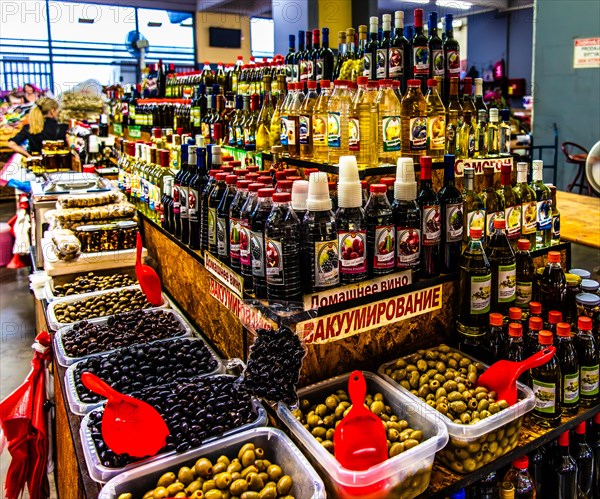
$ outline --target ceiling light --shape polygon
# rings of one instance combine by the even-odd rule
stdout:
[[[160,27],[162,26],[162,22],[153,22],[151,21],[147,23],[148,28],[149,27]]]
[[[96,21],[94,19],[88,18],[79,18],[78,21],[79,23],[86,24],[92,24]]]
[[[452,25],[453,28],[458,29],[462,28],[463,24],[463,21],[459,19],[457,20],[453,20]],[[444,27],[444,23],[440,22],[438,22],[438,29],[442,30]]]
[[[466,10],[470,9],[473,5],[472,3],[460,0],[436,0],[436,5],[442,7],[453,8],[457,9]]]
[[[429,0],[401,0],[405,3],[425,4],[428,4],[429,2]]]

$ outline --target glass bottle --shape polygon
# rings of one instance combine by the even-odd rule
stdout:
[[[255,139],[256,143],[256,151],[261,152],[269,151],[272,146],[277,144],[271,144],[270,139],[271,135],[270,131],[271,127],[271,122],[274,111],[271,93],[271,76],[266,74],[263,78],[264,91],[262,107],[260,109],[257,120],[257,130]]]
[[[317,74],[321,74],[321,68],[318,67],[318,64],[321,50],[320,39],[321,34],[320,29],[316,28],[312,30],[312,43],[311,62],[310,71],[308,77],[308,81],[313,80],[317,81]]]
[[[483,96],[483,78],[474,78],[474,105],[478,112],[483,109],[487,115],[487,107],[484,101]]]
[[[437,89],[437,79],[430,79],[427,81],[428,91],[426,98],[427,106],[427,155],[437,159],[443,157],[445,148],[446,137],[445,136],[446,130],[445,109]],[[443,57],[443,51],[441,49],[437,51],[439,56]]]
[[[363,56],[363,76],[367,76],[371,80],[377,80],[377,55],[379,43],[378,42],[378,17],[374,16],[369,18],[369,40],[365,48]]]
[[[253,277],[251,237],[251,218],[258,202],[258,190],[265,187],[263,183],[253,182],[248,187],[248,196],[240,211],[239,217],[241,229],[240,234],[240,266],[241,272],[244,282],[244,291],[248,292],[252,292],[254,288]]]
[[[181,167],[174,177],[174,188],[173,197],[174,203],[173,207],[175,231],[174,234],[176,238],[181,240],[182,232],[181,210],[181,206],[183,195],[183,190],[181,186],[182,179],[187,175],[188,159],[188,144],[181,144],[181,156],[182,160]]]
[[[552,209],[551,214],[552,219],[551,240],[551,245],[560,244],[560,213],[557,206],[556,199],[556,193],[557,189],[554,185],[548,184],[551,194]]]
[[[522,325],[518,323],[508,323],[508,337],[502,355],[502,359],[517,362],[521,362],[527,357],[526,350],[523,338],[523,332]],[[520,375],[518,379],[521,383],[529,384],[529,372],[525,372]]]
[[[348,155],[348,124],[352,102],[351,94],[348,92],[346,80],[336,80],[334,83],[334,89],[328,101],[327,120],[328,163],[334,165],[338,163],[340,156],[344,156]]]
[[[326,80],[330,81],[333,77],[334,61],[334,54],[329,45],[329,28],[323,26],[322,31],[322,45],[317,62],[316,81]]]
[[[481,109],[477,114],[477,124],[475,130],[475,145],[474,158],[483,158],[487,157],[487,146],[488,148],[487,139],[487,127],[488,129],[487,120],[487,116],[486,111]]]
[[[510,482],[515,486],[515,497],[525,499],[536,499],[536,490],[534,482],[528,470],[529,462],[528,456],[524,455],[512,461],[512,466],[506,473],[503,480]]]
[[[303,91],[304,83],[295,83],[295,93],[287,108],[287,152],[290,157],[300,157],[300,115],[302,106],[305,99],[305,95]]]
[[[313,80],[309,80],[307,83],[308,90],[300,109],[299,120],[299,132],[300,154],[301,159],[306,160],[312,159],[313,155],[313,146],[312,125],[313,111],[319,96],[316,90],[317,86],[317,82]]]
[[[578,498],[593,498],[595,493],[599,492],[598,490],[594,491],[593,478],[594,480],[594,455],[592,449],[586,440],[586,422],[582,421],[576,426],[574,434],[574,443],[572,446],[573,457],[577,466],[577,474]]]
[[[410,157],[415,161],[419,161],[421,156],[426,155],[427,143],[427,103],[421,91],[421,82],[417,79],[412,79],[408,81],[408,89],[401,102],[401,151],[403,157]]]
[[[484,173],[485,187],[483,195],[485,200],[486,224],[486,244],[489,245],[491,238],[495,231],[494,224],[494,220],[500,218],[504,219],[505,211],[504,199],[496,191],[494,187],[494,181],[495,167],[484,167]]]
[[[241,212],[244,205],[248,198],[248,187],[252,181],[249,180],[237,180],[236,187],[236,193],[229,208],[229,242],[230,246],[229,251],[230,261],[229,265],[233,271],[240,273],[241,269],[240,256],[240,248],[242,244],[244,236],[241,216]]]
[[[566,431],[558,437],[558,453],[554,458],[552,464],[552,473],[549,474],[549,485],[548,490],[552,490],[552,496],[561,499],[577,498],[577,464],[569,452],[569,431]]]
[[[462,124],[462,119],[463,109],[458,98],[459,77],[455,76],[449,78],[449,84],[448,107],[448,113],[456,112],[459,121],[459,125]],[[448,68],[446,75],[451,74]],[[447,14],[446,21],[447,22],[448,15]],[[452,52],[451,50],[450,56],[452,56]]]
[[[205,187],[202,192],[200,207],[200,242],[201,250],[208,250],[208,202],[216,181],[215,177],[216,177],[217,170],[211,170],[207,173],[209,174],[209,179]],[[207,156],[211,156],[209,152]]]
[[[196,171],[189,184],[189,195],[188,204],[189,222],[190,226],[189,230],[190,234],[189,245],[191,249],[197,250],[201,249],[200,242],[200,225],[201,199],[202,193],[208,182],[209,178],[206,169],[206,148],[197,148],[197,160]]]
[[[537,351],[538,347],[539,339],[539,333],[543,328],[543,321],[541,317],[533,316],[529,318],[528,325],[526,340],[525,340],[527,356],[533,355]]]
[[[575,336],[574,341],[580,368],[580,401],[582,406],[587,407],[591,407],[597,404],[599,399],[599,371],[600,357],[596,340],[592,333],[592,320],[588,317],[578,317],[578,331]]]
[[[556,355],[545,364],[531,370],[531,385],[536,397],[536,405],[532,411],[532,415],[535,422],[541,426],[550,427],[555,427],[560,424],[561,416],[561,404],[562,380],[561,367]],[[542,350],[553,344],[552,332],[541,330],[538,336],[538,350]]]
[[[460,158],[472,158],[475,154],[475,128],[472,121],[472,111],[463,108],[463,123],[459,131],[459,137],[458,141],[460,150]]]
[[[508,340],[508,335],[503,326],[503,318],[502,314],[496,313],[489,313],[489,326],[487,335],[486,350],[489,350],[490,353],[489,364],[502,359],[505,351]],[[485,358],[481,358],[482,361],[486,362]]]
[[[502,109],[500,113],[501,120],[502,120],[499,126],[499,152],[500,156],[510,156],[511,127],[510,122],[510,109]]]
[[[515,305],[523,309],[528,307],[532,299],[533,295],[534,265],[529,249],[530,244],[527,239],[518,239],[518,250],[516,254],[516,277],[517,275]]]
[[[414,35],[411,41],[411,65],[412,69],[410,77],[419,81],[419,85],[422,91],[425,89],[430,69],[430,56],[428,44],[428,39],[423,32],[423,9],[414,9]]]
[[[181,242],[184,244],[189,244],[190,235],[189,212],[188,206],[189,198],[189,183],[193,176],[197,161],[196,154],[197,147],[193,145],[188,145],[188,155],[185,175],[184,173],[180,180],[180,210],[181,232]]]
[[[531,185],[532,189],[536,195],[537,209],[536,249],[550,246],[552,235],[552,217],[551,194],[550,189],[543,183],[543,162],[539,160],[534,160],[532,164],[532,173],[533,179]]]
[[[218,256],[217,224],[217,211],[220,203],[227,189],[226,181],[227,173],[217,173],[215,177],[216,181],[213,189],[208,200],[208,249],[214,256]]]
[[[430,67],[429,78],[440,77],[442,80],[442,89],[443,87],[443,80],[445,76],[445,72],[444,49],[442,40],[438,34],[438,13],[434,11],[435,12],[430,12],[428,22],[428,31],[429,37],[428,42],[428,46],[430,57]],[[440,90],[440,96],[444,91]]]
[[[217,209],[217,224],[216,228],[217,244],[217,253],[219,260],[229,267],[230,263],[230,225],[229,210],[236,193],[237,175],[227,175],[225,180],[226,184],[226,189],[220,202]]]
[[[446,128],[446,139],[445,148],[446,154],[451,154],[460,157],[461,151],[460,153],[459,133],[460,129],[459,120],[459,113],[455,110],[448,110],[448,118]]]
[[[547,329],[553,333],[553,335],[556,335],[557,329],[557,324],[562,322],[562,312],[555,310],[550,310],[548,313],[548,319],[545,324],[545,329]]]
[[[312,122],[313,157],[314,162],[326,163],[328,159],[328,118],[327,113],[330,94],[330,81],[323,79],[320,83],[321,91],[313,109]]]
[[[439,259],[441,235],[442,223],[440,211],[440,201],[438,196],[433,189],[431,172],[432,162],[432,158],[428,156],[421,156],[421,176],[420,174],[421,185],[419,193],[417,197],[417,202],[421,209],[422,227],[421,272],[421,276],[427,278],[436,277],[439,273],[439,267],[440,263]]]
[[[394,35],[390,44],[388,58],[388,78],[401,81],[401,91],[404,95],[406,91],[407,74],[409,59],[409,42],[404,36],[404,11],[394,11]]]
[[[576,414],[579,408],[580,388],[579,372],[580,373],[578,358],[576,350],[571,337],[571,329],[570,324],[559,322],[556,327],[557,352],[556,353],[560,365],[562,378],[561,405],[563,414]]]
[[[516,294],[516,262],[515,255],[506,237],[505,230],[505,220],[501,218],[494,219],[494,227],[495,231],[488,245],[488,252],[492,270],[492,310],[507,315],[508,309],[514,305]]]
[[[499,492],[499,499],[515,499],[515,487],[513,483],[508,481],[504,481],[498,484]]]
[[[453,22],[453,14],[445,14],[445,28],[446,38],[443,43],[444,51],[444,58],[446,67],[445,76],[445,83],[446,83],[444,95],[447,99],[449,92],[451,96],[451,90],[452,78],[460,79],[460,46],[458,42],[454,37]],[[448,82],[450,82],[450,92],[448,89]]]
[[[456,188],[454,180],[455,176],[455,171],[454,167],[455,159],[453,155],[448,154],[444,156],[444,185],[438,194],[440,201],[442,226],[441,243],[441,267],[443,272],[447,273],[459,270],[460,264],[460,257],[462,250],[463,228],[463,200],[461,192]]]
[[[492,158],[495,157],[499,157],[500,153],[500,130],[498,122],[499,117],[497,108],[491,108],[489,111],[489,122],[487,130],[487,156]]]
[[[463,113],[469,111],[473,117],[477,117],[477,109],[474,104],[472,93],[473,89],[473,80],[469,77],[465,77],[463,81],[463,88],[462,99],[461,103],[463,106]]]
[[[276,190],[269,188],[259,188],[257,202],[249,219],[250,231],[250,246],[254,295],[258,298],[267,298],[266,269],[266,257],[265,230],[266,222],[271,212],[273,205],[273,196]]]
[[[374,102],[378,95],[378,82],[367,82],[367,77],[359,76],[357,80],[359,88],[355,94],[352,102],[351,115],[349,122],[349,151],[356,156],[359,167],[368,167],[377,165],[377,154],[376,141],[373,136],[376,125],[376,120],[375,115],[372,111]]]
[[[464,186],[463,197],[464,203],[463,207],[464,223],[463,242],[467,242],[468,238],[472,236],[471,231],[475,228],[481,229],[482,239],[482,244],[484,240],[482,235],[485,234],[486,217],[484,200],[474,191],[474,179],[475,173],[474,168],[468,167],[464,169]]]
[[[387,187],[383,184],[370,184],[370,197],[365,208],[365,214],[367,226],[367,263],[369,275],[374,276],[384,275],[393,272],[395,268],[395,229],[392,210],[387,197]]]
[[[400,102],[397,97],[392,88],[392,80],[387,79],[379,80],[379,90],[373,104],[371,112],[376,116],[377,124],[376,140],[378,159],[379,164],[395,164],[400,153],[401,145]],[[365,142],[369,141],[369,137],[365,137]]]
[[[388,62],[389,53],[391,42],[391,14],[384,14],[382,17],[382,38],[378,46],[376,57],[376,77],[378,80],[387,79],[389,75]]]
[[[504,215],[507,225],[507,236],[514,250],[516,250],[519,239],[521,235],[521,202],[515,190],[511,184],[511,165],[501,165],[501,187],[497,192],[499,196],[503,199],[504,205]]]
[[[285,57],[286,71],[286,82],[294,82],[295,73],[294,68],[295,46],[295,34],[289,34],[289,49],[288,53]]]
[[[345,77],[346,75],[341,76],[341,71],[343,63],[346,59],[346,31],[338,31],[338,51],[335,66],[333,73],[333,77],[331,81],[341,78]],[[364,75],[369,77],[370,75]]]
[[[517,183],[515,190],[521,202],[521,237],[530,240],[530,247],[532,250],[536,248],[537,214],[537,209],[536,194],[527,182],[527,163],[519,162],[517,165]]]
[[[560,263],[560,252],[552,251],[548,253],[548,263],[543,272],[540,282],[540,300],[542,304],[545,319],[547,319],[549,310],[562,310],[565,304],[566,292],[566,279]]]

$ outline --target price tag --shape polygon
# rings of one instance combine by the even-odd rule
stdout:
[[[138,139],[142,137],[141,131],[141,127],[137,126],[130,126],[128,129],[129,137]]]
[[[118,123],[114,123],[116,124],[113,124],[113,131],[114,135],[122,136],[123,134],[123,129],[122,124]]]

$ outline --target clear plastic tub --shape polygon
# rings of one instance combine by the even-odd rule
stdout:
[[[367,393],[381,392],[395,415],[406,420],[412,428],[421,430],[425,436],[422,443],[365,471],[355,471],[344,468],[337,461],[295,417],[288,406],[280,403],[277,408],[278,415],[291,432],[292,437],[324,479],[329,497],[344,498],[397,498],[410,499],[420,494],[428,487],[435,453],[446,445],[448,437],[445,427],[440,421],[433,409],[416,404],[413,399],[385,382],[372,373],[363,372],[367,385]],[[329,395],[339,389],[348,390],[348,373],[301,389],[298,393],[299,399],[307,399],[313,403],[322,402]]]
[[[157,462],[139,467],[134,470],[125,472],[108,482],[100,492],[98,499],[117,499],[120,494],[127,492],[133,493],[133,497],[141,497],[144,493],[153,488],[160,477],[168,471],[173,471],[176,475],[179,468],[186,465],[191,468],[199,458],[205,457],[214,462],[220,455],[225,455],[231,459],[237,456],[239,449],[246,443],[251,442],[264,449],[266,457],[271,461],[280,465],[285,473],[292,477],[294,484],[290,492],[296,499],[322,499],[326,498],[324,483],[304,456],[286,435],[281,431],[273,428],[265,427],[250,430],[218,440],[194,450],[178,455],[163,459]]]
[[[55,286],[62,285],[73,282],[78,277],[86,276],[87,272],[80,274],[74,274],[62,276],[58,276],[48,279],[45,284],[45,295],[48,302],[61,299],[67,297],[60,297],[55,295]],[[137,281],[136,273],[134,268],[128,268],[120,271],[113,269],[102,270],[94,271],[94,274],[98,276],[111,275],[118,273],[126,275],[136,280]],[[70,296],[82,298],[87,297],[90,293],[99,292],[97,291],[90,291],[92,292],[75,294]],[[111,292],[120,288],[103,289],[102,292]]]
[[[54,354],[58,363],[63,367],[67,367],[81,360],[91,357],[108,354],[115,351],[115,349],[86,355],[79,357],[72,357],[67,354],[62,339],[64,334],[70,331],[76,323],[72,323],[59,329],[54,336]],[[144,309],[144,312],[148,312],[160,310],[172,315],[182,327],[182,333],[172,338],[191,336],[193,332],[191,327],[179,312],[173,309],[155,308]],[[106,324],[110,316],[88,320],[87,322],[94,324]]]
[[[104,483],[110,480],[120,474],[152,463],[161,462],[166,458],[170,457],[179,456],[175,451],[166,452],[161,454],[133,462],[121,468],[112,468],[103,466],[101,462],[88,427],[88,422],[91,414],[97,411],[103,411],[103,408],[98,408],[86,415],[82,420],[80,428],[80,435],[84,456],[88,470],[92,479],[97,482]],[[266,411],[257,399],[253,398],[252,403],[256,418],[254,421],[207,439],[202,443],[205,445],[216,440],[248,430],[265,426],[267,425],[268,420]],[[193,448],[186,452],[193,452]]]
[[[71,411],[75,414],[82,416],[103,405],[107,400],[103,399],[95,403],[86,403],[81,400],[77,391],[75,381],[75,371],[81,361],[70,366],[65,373],[65,379],[66,397]],[[197,373],[196,376],[204,375],[204,376],[224,373],[225,369],[223,362],[210,346],[200,337],[187,338],[191,341],[199,341],[203,343],[209,351],[213,359],[217,362],[217,366],[213,371],[204,373]],[[154,344],[174,341],[172,337],[167,339],[154,341]],[[115,351],[101,355],[104,357],[110,356]]]
[[[519,431],[524,415],[533,409],[535,405],[535,396],[532,390],[521,383],[517,382],[518,399],[517,403],[501,411],[474,424],[457,424],[439,412],[434,410],[437,419],[445,425],[448,431],[449,437],[448,445],[438,453],[439,459],[452,470],[461,473],[469,473],[513,450],[518,444]],[[429,407],[424,401],[407,390],[385,373],[387,369],[394,366],[398,359],[381,365],[377,374],[423,407]],[[458,352],[462,355],[478,362],[474,357]],[[400,358],[405,360],[409,359],[411,355]],[[451,348],[451,352],[459,351]]]
[[[59,323],[57,317],[56,318],[55,309],[58,303],[66,303],[75,304],[78,302],[109,293],[112,293],[128,289],[141,289],[138,283],[138,285],[129,286],[112,290],[107,290],[90,293],[85,296],[79,295],[57,298],[49,304],[47,309],[48,325],[54,332],[66,326],[74,324],[75,323]],[[158,307],[153,308],[172,308],[169,300],[164,293],[162,294],[163,300],[163,304]]]

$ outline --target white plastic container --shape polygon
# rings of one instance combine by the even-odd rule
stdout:
[[[59,276],[52,278],[50,278],[46,281],[44,286],[46,299],[49,303],[55,300],[59,300],[67,297],[60,297],[55,295],[55,286],[59,285],[63,285],[74,281],[77,277],[81,277],[87,275],[87,271],[86,273],[76,274],[65,276]],[[114,269],[94,271],[97,276],[112,275],[116,273],[123,274],[133,278],[137,280],[134,267],[127,269],[118,271]],[[91,292],[69,295],[73,297],[86,297],[91,294],[99,291],[93,291]],[[113,292],[121,288],[109,288],[111,289],[102,290],[102,292]]]
[[[81,360],[91,357],[108,354],[115,351],[115,349],[86,355],[79,357],[72,357],[67,354],[62,339],[65,334],[72,330],[73,326],[79,323],[73,323],[62,327],[54,334],[54,353],[59,364],[65,368]],[[144,309],[144,312],[148,312],[160,310],[172,315],[182,327],[182,332],[172,338],[177,338],[189,336],[193,334],[192,328],[180,313],[173,309],[155,308]],[[102,318],[91,319],[86,322],[93,324],[106,324],[111,316],[107,316]],[[153,343],[162,339],[153,341],[147,343]]]
[[[470,473],[514,449],[518,443],[519,431],[524,415],[533,409],[535,405],[535,395],[531,389],[517,381],[517,403],[497,413],[474,424],[457,424],[439,412],[434,410],[437,420],[441,422],[446,426],[449,436],[448,444],[438,455],[439,459],[452,470],[461,473]],[[385,373],[387,369],[394,366],[398,359],[379,366],[378,375],[391,385],[396,387],[423,407],[429,407],[424,401],[407,390]],[[478,360],[459,351],[461,355],[479,363]],[[411,355],[400,358],[406,360],[410,359]],[[451,348],[451,352],[459,352]]]
[[[373,373],[363,372],[367,385],[367,392],[373,394],[378,392],[383,394],[388,405],[392,408],[392,412],[400,418],[406,419],[411,428],[421,430],[425,436],[422,443],[365,471],[355,471],[344,468],[338,462],[295,417],[288,406],[280,403],[276,411],[290,431],[293,439],[315,467],[324,479],[328,495],[337,498],[366,498],[370,499],[389,498],[412,498],[422,493],[428,487],[435,453],[446,445],[448,437],[445,427],[438,419],[433,409],[415,404],[412,399],[390,385],[384,382]],[[323,403],[328,395],[340,389],[348,391],[349,373],[301,389],[298,393],[299,399],[307,399],[312,403]]]
[[[296,499],[322,499],[326,498],[324,483],[304,456],[286,435],[279,430],[267,427],[249,430],[215,441],[192,451],[166,458],[154,463],[138,467],[134,470],[125,472],[108,482],[100,492],[98,499],[117,499],[120,494],[127,492],[132,493],[134,497],[141,497],[144,493],[153,488],[158,480],[164,473],[171,471],[177,474],[178,469],[182,466],[192,467],[199,458],[205,457],[214,462],[220,455],[225,455],[231,459],[237,456],[239,449],[246,443],[251,442],[265,451],[265,457],[271,461],[281,466],[284,473],[292,477],[294,484],[290,492]]]
[[[79,361],[68,368],[65,374],[65,380],[66,396],[71,412],[78,415],[82,416],[99,407],[103,406],[106,401],[103,397],[99,402],[89,403],[83,402],[80,398],[76,388],[75,377],[75,370],[82,361]],[[225,369],[223,362],[210,346],[201,337],[189,338],[189,341],[201,341],[209,351],[212,357],[217,363],[216,368],[209,372],[203,373],[199,372],[194,376],[211,375],[224,373]],[[174,340],[171,337],[163,340],[157,340],[154,344],[170,342]],[[102,357],[109,357],[115,351],[102,355]]]

